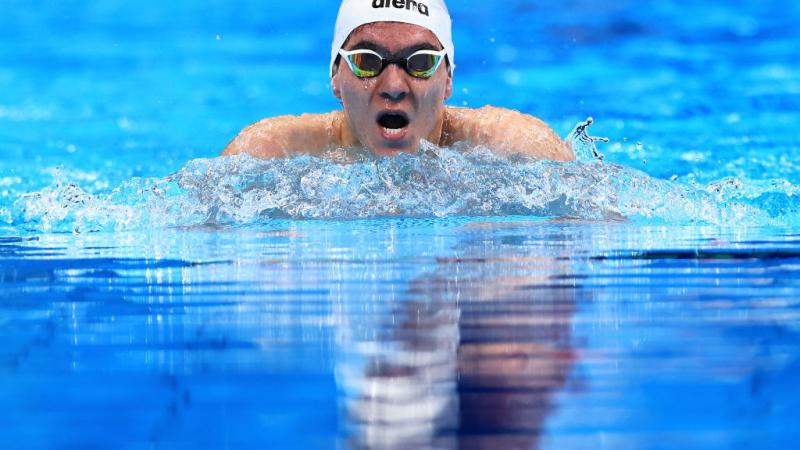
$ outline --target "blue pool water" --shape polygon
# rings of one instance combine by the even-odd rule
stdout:
[[[800,183],[800,67],[797,63],[799,5],[790,1],[660,2],[451,2],[459,59],[452,106],[506,106],[542,117],[563,137],[590,115],[596,120],[590,131],[611,141],[597,146],[605,159],[563,164],[495,157],[489,149],[427,147],[421,153],[384,161],[357,154],[269,162],[216,156],[239,129],[265,116],[336,110],[325,68],[337,2],[172,1],[5,0],[0,20],[0,256],[0,448],[377,448],[704,449],[787,448],[800,437],[794,426],[800,417],[800,203],[796,192]]]

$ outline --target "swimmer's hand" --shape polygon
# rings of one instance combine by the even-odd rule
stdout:
[[[598,150],[596,146],[597,142],[609,143],[609,139],[604,137],[594,137],[589,134],[588,129],[594,122],[594,118],[590,117],[586,121],[578,123],[571,133],[567,136],[567,141],[580,160],[588,162],[598,160],[602,162],[605,158]]]
[[[521,154],[544,160],[565,161],[572,161],[576,159],[571,145],[564,141],[544,122],[532,116],[508,109],[487,106],[477,109],[447,107],[442,146],[449,146],[457,142],[465,142],[486,147],[497,153],[510,155]]]

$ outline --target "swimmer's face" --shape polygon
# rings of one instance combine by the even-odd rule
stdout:
[[[341,100],[351,129],[360,143],[379,156],[394,156],[401,152],[413,153],[418,150],[420,141],[424,139],[437,143],[440,139],[444,114],[444,100],[450,97],[452,90],[452,79],[446,63],[442,63],[434,76],[428,79],[414,78],[398,65],[390,64],[377,78],[357,78],[344,61],[340,61],[339,66],[332,79],[333,94]],[[365,25],[355,30],[343,46],[344,50],[370,49],[389,59],[404,58],[419,50],[442,50],[442,46],[432,32],[416,25],[392,22],[380,22]]]

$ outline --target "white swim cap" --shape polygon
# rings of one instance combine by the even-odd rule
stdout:
[[[443,0],[343,0],[339,12],[335,28],[331,57],[331,76],[333,76],[334,65],[341,49],[347,39],[354,30],[363,25],[376,22],[398,22],[418,25],[431,31],[438,39],[447,53],[451,74],[455,67],[454,48],[452,37],[452,22],[447,8]]]

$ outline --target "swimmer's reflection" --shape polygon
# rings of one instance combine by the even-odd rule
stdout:
[[[523,256],[523,251],[510,245],[492,245],[482,241],[479,248],[470,245],[460,258],[442,261],[434,274],[414,281],[406,297],[396,301],[383,330],[358,342],[343,343],[356,349],[350,360],[339,367],[338,378],[344,391],[343,410],[351,429],[347,447],[385,449],[428,448],[501,449],[536,448],[546,418],[553,408],[553,395],[564,385],[573,360],[570,344],[570,331],[575,302],[575,287],[554,283],[569,271],[568,263],[549,258]]]

